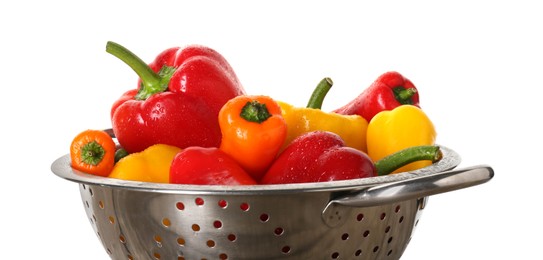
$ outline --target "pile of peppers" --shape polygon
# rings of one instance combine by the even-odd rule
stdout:
[[[435,143],[436,133],[434,126],[419,104],[419,92],[413,83],[398,72],[390,71],[381,75],[348,104],[329,112],[321,110],[324,99],[334,82],[328,77],[318,82],[305,107],[295,106],[264,95],[248,95],[231,66],[223,56],[209,47],[198,45],[169,48],[158,54],[154,61],[148,64],[120,44],[108,42],[105,50],[125,63],[138,75],[137,86],[123,94],[111,107],[112,136],[100,130],[85,131],[72,140],[71,151],[72,167],[77,170],[106,177],[145,182],[209,185],[246,185],[320,182],[371,177],[421,169],[441,159],[441,151]],[[114,136],[118,144],[113,145]]]

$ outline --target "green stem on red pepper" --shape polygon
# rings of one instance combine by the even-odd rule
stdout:
[[[332,86],[333,85],[333,81],[329,77],[325,77],[327,78],[322,79],[317,86],[313,92],[308,102],[307,107],[308,108],[321,109],[323,101],[326,95]]]
[[[116,150],[114,160],[115,164],[117,162],[121,159],[129,155],[129,154],[124,148],[120,148]]]
[[[138,91],[137,95],[135,97],[136,100],[145,100],[153,94],[163,92],[168,88],[169,81],[176,69],[173,67],[166,66],[162,67],[159,73],[155,73],[147,64],[132,52],[121,45],[111,41],[108,41],[106,47],[106,51],[123,61],[137,73],[141,80],[142,84]]]
[[[415,88],[411,88],[397,87],[392,89],[394,93],[396,100],[401,104],[413,104],[412,97],[417,93],[417,89]]]
[[[387,175],[399,168],[413,162],[423,160],[429,160],[433,162],[439,161],[443,156],[439,146],[431,145],[424,145],[420,146],[415,146],[406,148],[388,156],[381,159],[375,163],[376,168],[378,176]]]

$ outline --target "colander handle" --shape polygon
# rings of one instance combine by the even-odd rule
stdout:
[[[446,171],[428,175],[380,185],[370,187],[354,194],[349,194],[333,199],[328,203],[323,212],[323,220],[328,223],[334,214],[335,208],[339,205],[357,207],[367,207],[388,204],[395,202],[409,200],[447,192],[477,185],[487,182],[493,177],[494,172],[491,167],[482,165],[461,169]]]

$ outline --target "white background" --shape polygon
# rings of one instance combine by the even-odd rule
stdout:
[[[67,153],[72,137],[86,128],[98,129],[110,127],[109,110],[111,105],[124,91],[136,87],[136,75],[120,61],[104,51],[107,40],[121,43],[149,62],[164,48],[195,43],[213,47],[229,60],[249,94],[265,94],[303,107],[316,83],[327,75],[335,81],[322,109],[331,110],[347,102],[364,89],[379,75],[389,70],[398,71],[413,81],[420,91],[422,107],[434,122],[438,133],[438,142],[455,150],[463,157],[461,167],[486,164],[494,168],[496,177],[486,184],[439,195],[432,196],[413,237],[402,259],[532,259],[541,257],[540,238],[543,223],[539,218],[541,191],[541,93],[543,69],[542,11],[535,1],[453,1],[438,3],[434,1],[375,1],[371,4],[352,1],[306,2],[284,1],[227,1],[188,3],[181,1],[134,1],[130,3],[109,1],[3,1],[0,7],[1,124],[2,197],[0,220],[3,239],[0,259],[108,259],[85,214],[76,184],[57,177],[49,170],[53,160]]]

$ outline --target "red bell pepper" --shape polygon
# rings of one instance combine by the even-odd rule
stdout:
[[[361,151],[350,147],[346,147],[343,140],[335,133],[324,131],[313,131],[301,135],[294,139],[278,157],[274,162],[261,180],[260,184],[277,184],[292,183],[321,182],[337,180],[343,180],[377,176],[376,168],[373,162],[368,155]]]
[[[352,115],[356,114],[362,116],[369,122],[378,113],[384,110],[391,110],[401,105],[408,104],[420,107],[419,100],[419,94],[417,89],[411,81],[399,73],[394,71],[384,73],[380,76],[356,98],[341,108],[334,110],[337,113],[347,115]]]
[[[324,131],[312,131],[299,136],[293,140],[274,162],[261,180],[259,184],[277,184],[294,183],[321,182],[371,177],[391,174],[399,168],[416,161],[427,160],[433,163],[442,159],[441,149],[437,146],[432,145],[412,146],[385,157],[375,162],[364,152],[350,147],[346,147],[342,139],[335,133]]]
[[[219,147],[221,140],[221,133],[217,118],[220,110],[226,102],[236,96],[246,93],[233,70],[224,57],[214,50],[207,47],[194,45],[183,48],[176,47],[168,49],[159,54],[153,62],[148,65],[134,54],[119,44],[112,42],[107,42],[106,51],[120,59],[132,68],[139,76],[138,88],[127,92],[113,104],[111,111],[112,127],[120,145],[130,153],[139,152],[152,145],[159,143],[171,145],[183,148],[190,146]]]
[[[174,158],[170,167],[170,183],[179,184],[210,185],[254,185],[258,183],[231,157],[216,147],[205,148],[192,146],[180,151]]]

